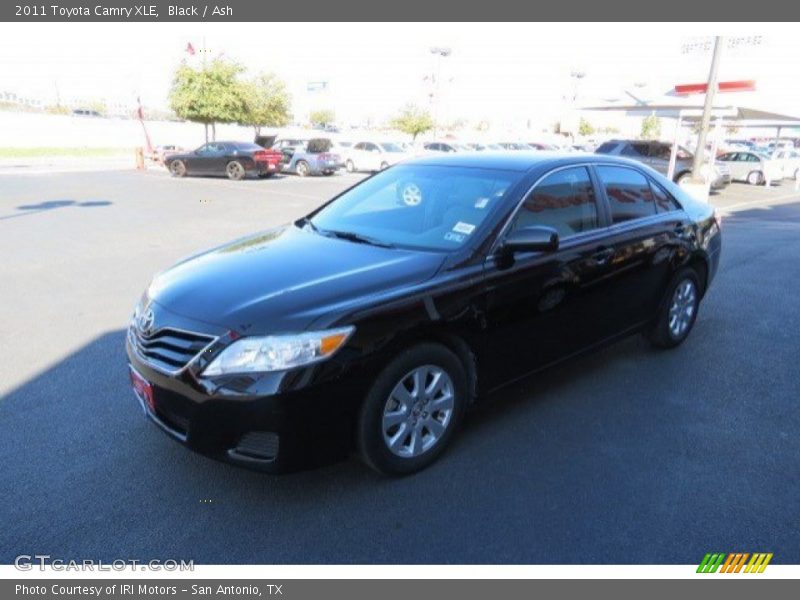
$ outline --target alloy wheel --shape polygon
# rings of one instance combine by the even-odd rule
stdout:
[[[431,449],[441,439],[451,422],[454,408],[455,394],[452,378],[441,368],[433,365],[425,365],[414,369],[402,377],[393,389],[385,403],[382,420],[383,439],[389,449],[394,455],[404,458],[418,457]]]
[[[676,339],[681,338],[687,331],[691,325],[696,310],[697,298],[697,291],[694,282],[689,279],[684,279],[678,285],[674,291],[668,317],[668,326],[670,334]]]
[[[227,174],[229,178],[238,180],[242,178],[244,174],[244,170],[241,164],[237,162],[232,162],[227,165]]]

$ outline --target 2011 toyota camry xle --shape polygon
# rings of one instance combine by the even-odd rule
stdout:
[[[156,276],[135,308],[126,343],[133,387],[147,416],[172,438],[205,455],[247,467],[274,472],[325,463],[355,451],[373,468],[388,475],[406,475],[432,464],[450,443],[467,409],[476,402],[555,363],[641,332],[658,348],[680,346],[693,328],[701,301],[717,271],[721,246],[720,224],[712,208],[687,196],[681,188],[643,164],[620,158],[592,155],[462,153],[432,156],[393,166],[355,185],[296,222],[224,245],[183,261]]]

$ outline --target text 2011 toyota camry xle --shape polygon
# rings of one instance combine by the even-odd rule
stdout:
[[[126,339],[132,383],[147,415],[165,432],[198,452],[252,468],[277,471],[326,462],[355,449],[373,468],[388,474],[408,474],[431,464],[449,444],[468,406],[506,385],[561,360],[641,331],[658,347],[677,347],[691,332],[702,299],[717,270],[721,245],[720,227],[711,207],[688,198],[680,188],[646,166],[619,158],[518,153],[496,154],[436,155],[392,167],[354,186],[298,222],[251,236],[185,260],[156,276],[135,310]]]

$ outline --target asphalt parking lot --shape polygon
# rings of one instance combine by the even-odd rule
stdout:
[[[276,477],[245,471],[195,455],[167,438],[143,417],[128,383],[124,345],[125,322],[152,274],[182,257],[248,233],[297,218],[359,177],[351,175],[304,179],[288,176],[271,180],[235,182],[219,179],[172,179],[162,172],[111,171],[90,173],[0,175],[0,457],[0,562],[11,563],[18,554],[46,554],[65,559],[192,559],[199,563],[698,563],[706,552],[774,552],[774,563],[800,563],[800,418],[797,361],[800,356],[800,195],[789,182],[768,189],[736,184],[711,200],[724,214],[722,267],[703,304],[693,336],[677,351],[655,351],[637,337],[508,389],[505,396],[471,414],[453,448],[432,469],[402,480],[383,479],[354,460],[317,470]]]

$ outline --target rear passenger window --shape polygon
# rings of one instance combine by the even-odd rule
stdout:
[[[633,169],[622,167],[598,166],[597,171],[604,186],[609,202],[612,223],[616,224],[634,219],[651,216],[656,214],[654,197],[648,181],[644,175]]]
[[[609,154],[613,152],[617,145],[617,142],[605,142],[598,147],[595,152],[603,154]]]
[[[649,153],[649,145],[645,143],[630,143],[626,144],[621,153],[621,155],[630,157],[639,158],[647,157]]]
[[[650,186],[655,200],[657,213],[663,213],[678,210],[680,207],[675,199],[658,185],[652,181],[650,181]]]
[[[535,225],[542,225],[553,227],[558,232],[560,237],[566,237],[590,230],[598,227],[598,212],[593,186],[586,167],[577,167],[558,171],[547,176],[535,187],[524,201],[513,223],[512,230]]]

